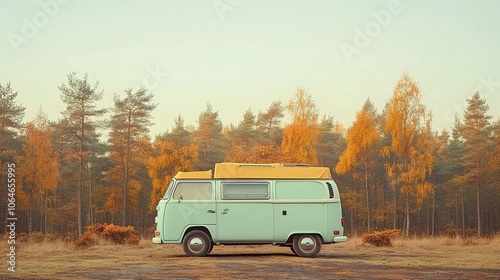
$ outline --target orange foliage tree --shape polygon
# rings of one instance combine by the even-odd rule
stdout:
[[[298,87],[295,94],[286,107],[292,118],[293,122],[285,127],[283,131],[283,138],[281,146],[282,153],[285,160],[292,162],[308,163],[312,165],[317,165],[317,153],[315,148],[320,132],[318,121],[318,113],[315,104],[310,95],[306,93],[304,89]]]
[[[197,147],[193,144],[188,144],[180,146],[177,146],[172,140],[157,138],[153,144],[153,153],[148,162],[147,166],[149,175],[152,180],[152,188],[150,206],[150,210],[154,211],[156,206],[161,198],[164,194],[173,176],[180,171],[189,171],[193,169],[194,165],[198,157]]]
[[[281,162],[282,158],[280,150],[273,142],[268,144],[261,144],[255,146],[249,150],[245,150],[240,146],[233,146],[226,156],[225,160],[230,162],[253,163],[270,163]]]
[[[361,111],[356,114],[356,119],[346,134],[347,145],[346,149],[340,157],[339,162],[336,167],[336,172],[339,174],[343,174],[352,169],[355,169],[355,174],[360,173],[364,180],[365,194],[366,219],[367,223],[367,231],[370,232],[370,225],[371,215],[370,210],[369,177],[373,172],[372,170],[376,164],[377,144],[380,140],[380,135],[376,123],[376,114],[372,104],[369,99],[365,103]]]
[[[33,212],[38,212],[41,208],[46,215],[47,211],[48,191],[54,191],[57,185],[58,175],[58,162],[52,151],[51,138],[52,132],[46,116],[40,111],[34,121],[28,123],[26,130],[26,138],[23,147],[23,154],[19,159],[19,175],[22,182],[20,193],[20,197],[25,197],[26,201],[20,205],[28,211],[28,231],[32,232],[32,222]],[[45,215],[45,222],[48,217]]]
[[[405,72],[395,86],[393,96],[389,102],[385,125],[385,129],[391,138],[391,143],[383,148],[382,152],[384,156],[390,157],[394,160],[386,165],[387,172],[393,186],[394,201],[396,198],[396,186],[400,186],[400,191],[403,195],[405,199],[405,206],[406,222],[405,227],[407,236],[409,235],[410,227],[410,199],[414,199],[416,203],[416,209],[428,195],[434,192],[431,185],[426,179],[431,172],[433,163],[431,131],[431,117],[426,108],[421,102],[421,95],[420,90],[416,82]],[[396,214],[394,211],[394,222],[396,219]],[[393,205],[397,205],[395,200]]]

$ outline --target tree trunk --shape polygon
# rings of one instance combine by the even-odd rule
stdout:
[[[409,195],[406,195],[406,237],[410,236],[409,235],[410,227],[410,219],[409,202]]]
[[[432,220],[431,225],[431,236],[434,236],[435,234],[435,194],[434,192],[432,199],[432,215],[431,222]]]
[[[32,211],[31,202],[30,205],[28,219],[28,233],[30,234],[32,231]]]
[[[481,172],[480,165],[480,160],[479,153],[477,153],[476,160],[477,169],[476,188],[477,211],[477,227],[478,235],[480,238],[481,234],[481,221],[480,202],[480,170]]]
[[[397,227],[397,215],[396,208],[397,210],[396,199],[396,187],[397,186],[393,185],[393,229],[396,229]]]
[[[353,215],[354,217],[354,212],[352,208],[350,211],[350,223],[351,235],[354,235],[354,220]]]
[[[481,222],[480,205],[480,191],[479,178],[478,180],[476,194],[477,206],[477,210],[476,208],[477,214],[477,226],[478,236],[481,237]]]
[[[462,213],[462,236],[465,237],[465,215],[464,198],[464,194],[462,193],[461,201],[462,203],[461,207]]]
[[[49,191],[45,190],[45,201],[44,218],[44,233],[47,234],[47,220],[48,204],[48,194],[47,194],[48,192]]]
[[[365,188],[366,202],[367,220],[367,232],[370,232],[370,219],[371,215],[370,210],[369,193],[368,178],[368,173],[366,161],[365,159],[364,173],[365,171]]]
[[[129,173],[130,152],[131,146],[130,148],[131,132],[131,117],[129,114],[128,118],[127,129],[127,133],[126,138],[127,136],[126,149],[126,155],[124,169],[124,176],[123,197],[123,214],[122,225],[125,226],[127,225],[127,197],[128,193]]]
[[[88,170],[89,178],[89,217],[90,225],[92,225],[94,224],[93,220],[92,201],[92,174],[93,168],[91,163],[90,169]]]
[[[80,144],[80,152],[79,156],[80,158],[80,162],[78,180],[78,196],[77,194],[78,202],[78,236],[81,236],[82,234],[83,225],[82,220],[82,201],[83,181],[84,159],[84,139],[85,135],[84,120],[84,116],[82,116],[80,121],[81,123],[81,128],[80,126],[81,131]]]

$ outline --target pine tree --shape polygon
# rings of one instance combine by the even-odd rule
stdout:
[[[24,116],[25,107],[16,103],[15,99],[16,99],[18,92],[14,92],[10,84],[2,85],[0,82],[0,162],[3,173],[5,169],[3,164],[13,160],[14,153],[13,152],[18,143],[16,139],[18,132],[22,127],[22,120]]]
[[[89,149],[89,144],[99,136],[96,132],[97,125],[96,118],[101,116],[107,111],[104,109],[96,109],[96,103],[102,99],[103,92],[97,92],[98,82],[93,85],[89,83],[87,75],[80,79],[76,77],[76,73],[74,72],[67,76],[67,84],[62,84],[59,88],[61,92],[61,99],[66,105],[66,109],[63,114],[67,124],[68,133],[72,135],[74,140],[77,144],[77,152],[79,160],[79,169],[77,177],[77,183],[78,231],[79,237],[82,233],[83,227],[83,194],[82,194],[84,183],[85,164],[87,160]]]
[[[266,112],[259,112],[256,123],[260,136],[260,143],[266,145],[272,142],[279,147],[281,144],[282,131],[281,122],[284,116],[284,109],[282,105],[281,101],[274,101],[267,110]]]
[[[471,99],[466,100],[468,104],[466,111],[464,113],[464,122],[460,131],[462,136],[465,140],[466,151],[463,159],[466,165],[466,177],[473,181],[476,189],[476,203],[477,231],[479,237],[482,233],[481,226],[481,187],[486,165],[491,146],[491,130],[492,128],[490,122],[491,116],[487,115],[489,107],[484,99],[481,98],[478,92],[476,92]]]
[[[139,154],[138,145],[140,138],[149,132],[148,126],[152,125],[151,118],[151,114],[157,105],[153,103],[153,94],[148,94],[146,88],[141,88],[134,92],[130,89],[125,90],[126,96],[121,98],[117,95],[114,96],[114,103],[113,114],[111,120],[111,131],[109,140],[111,147],[111,157],[119,171],[119,178],[122,188],[122,225],[127,226],[127,209],[130,183],[132,179],[136,190],[141,187],[134,178],[135,173],[138,172],[140,163],[134,158]]]
[[[18,138],[19,131],[22,127],[22,120],[24,116],[25,109],[26,108],[16,102],[16,98],[18,93],[14,91],[9,83],[2,85],[0,82],[0,178],[1,182],[7,182],[7,177],[6,169],[7,164],[12,163],[20,148],[20,142]],[[0,217],[6,217],[7,207],[0,207]],[[6,197],[7,192],[7,188],[0,188],[0,197]],[[4,232],[6,229],[7,222],[4,218]]]
[[[218,112],[213,110],[212,105],[208,104],[206,110],[199,115],[198,128],[194,135],[195,142],[197,146],[198,158],[197,169],[203,170],[214,169],[215,163],[223,161],[224,157],[224,151],[227,145],[222,133],[222,124],[219,118]]]

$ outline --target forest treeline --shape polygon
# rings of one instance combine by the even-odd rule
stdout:
[[[35,119],[23,123],[25,108],[15,100],[18,93],[10,83],[0,84],[0,181],[6,186],[8,165],[15,162],[17,232],[40,232],[75,238],[85,230],[85,226],[105,222],[132,226],[146,232],[154,225],[155,206],[163,195],[173,175],[180,171],[213,169],[215,163],[226,161],[255,163],[294,162],[329,167],[340,190],[347,234],[360,233],[387,228],[401,229],[408,235],[491,235],[500,232],[500,120],[492,120],[488,105],[478,92],[472,93],[462,115],[456,116],[454,126],[442,131],[434,131],[431,126],[432,115],[423,103],[418,83],[405,72],[395,86],[392,97],[379,112],[368,98],[356,114],[355,120],[346,130],[330,116],[320,116],[311,94],[299,87],[287,102],[275,101],[257,113],[247,109],[238,125],[223,125],[216,110],[208,103],[195,125],[187,125],[180,114],[175,120],[174,126],[151,139],[148,128],[154,122],[152,115],[157,106],[153,95],[145,88],[127,89],[121,94],[115,94],[113,108],[98,107],[103,94],[98,82],[91,82],[86,75],[80,77],[71,72],[64,83],[59,86],[60,96],[66,107],[57,121],[49,121],[41,109]],[[1,206],[0,215],[7,218],[7,187],[2,187],[0,191]],[[283,123],[287,113],[291,122]]]

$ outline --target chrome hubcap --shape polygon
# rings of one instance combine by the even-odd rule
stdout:
[[[300,240],[299,245],[301,251],[306,252],[310,252],[314,250],[315,248],[315,241],[313,238],[309,237],[304,237]]]
[[[189,240],[189,247],[190,251],[197,253],[198,253],[203,250],[204,246],[204,242],[202,238],[196,237],[194,237]]]

